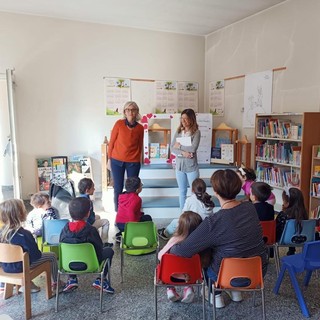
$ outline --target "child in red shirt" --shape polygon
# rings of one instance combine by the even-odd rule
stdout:
[[[120,231],[116,235],[116,239],[118,242],[121,241],[121,233],[124,232],[126,222],[135,222],[152,221],[151,215],[145,215],[143,211],[141,213],[142,201],[139,194],[142,190],[143,185],[139,177],[128,177],[125,183],[126,192],[119,195],[118,206],[118,210],[115,222]]]

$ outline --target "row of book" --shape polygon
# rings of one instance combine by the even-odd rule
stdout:
[[[313,196],[320,197],[320,178],[312,178],[311,183],[311,196]]]
[[[265,164],[262,164],[257,166],[257,180],[266,182],[267,183],[273,186],[284,188],[285,187],[292,187],[299,186],[300,182],[300,172],[295,170],[291,170],[287,168],[278,167],[274,166],[270,166]]]
[[[168,159],[169,155],[169,144],[151,143],[150,142],[149,149],[149,154],[150,158],[155,159],[159,158],[164,159]]]
[[[264,160],[277,163],[291,164],[293,165],[300,166],[301,162],[301,146],[299,146],[295,143],[291,143],[287,142],[281,143],[267,141],[267,142],[256,143],[256,155],[257,159]]]
[[[270,118],[263,119],[258,119],[257,132],[257,137],[265,137],[285,139],[291,139],[300,140],[302,136],[302,125],[293,123],[289,120],[282,120]]]
[[[320,205],[311,210],[311,217],[313,217],[313,219],[319,219],[320,217]]]

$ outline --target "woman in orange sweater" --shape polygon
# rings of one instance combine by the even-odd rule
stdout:
[[[139,107],[135,102],[129,101],[124,106],[124,118],[117,121],[112,129],[110,141],[108,147],[108,165],[111,169],[114,185],[114,203],[115,211],[118,211],[118,196],[122,193],[124,185],[124,174],[127,173],[127,177],[139,176],[141,164],[141,156],[143,148],[143,141],[144,129],[142,125],[138,123],[141,117],[139,113]]]

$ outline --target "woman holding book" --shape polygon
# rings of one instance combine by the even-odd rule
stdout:
[[[124,106],[124,118],[117,121],[112,129],[110,141],[108,147],[108,166],[111,170],[114,184],[114,203],[115,211],[118,211],[118,196],[122,193],[124,185],[124,175],[126,171],[127,177],[139,176],[141,164],[141,156],[143,148],[143,143],[144,129],[142,125],[138,123],[141,117],[139,113],[139,107],[134,101],[128,101]]]
[[[179,197],[180,211],[182,211],[186,199],[188,184],[191,187],[193,181],[197,178],[199,178],[199,171],[197,157],[197,151],[200,141],[201,135],[196,119],[195,113],[193,109],[184,109],[181,114],[180,123],[172,141],[171,148],[171,152],[176,155],[176,177],[179,189]]]

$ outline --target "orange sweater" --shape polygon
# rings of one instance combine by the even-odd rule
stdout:
[[[141,162],[141,156],[143,145],[144,127],[140,124],[133,128],[128,128],[125,123],[125,120],[121,119],[116,122],[112,130],[110,141],[108,147],[108,159],[112,158],[120,161],[127,162]]]

